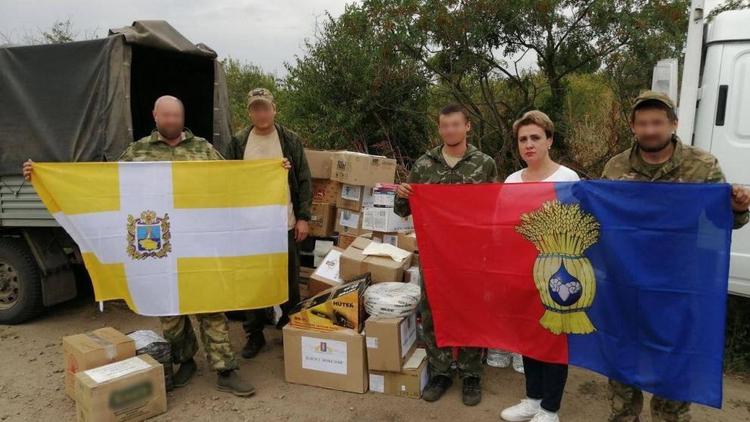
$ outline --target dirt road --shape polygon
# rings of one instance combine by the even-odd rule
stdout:
[[[200,372],[189,386],[168,394],[169,411],[153,420],[162,421],[307,421],[498,421],[500,409],[520,399],[523,393],[523,376],[508,369],[487,368],[483,382],[483,402],[475,408],[464,407],[460,401],[460,383],[455,383],[450,392],[437,403],[430,404],[423,401],[379,395],[375,393],[353,394],[285,383],[280,331],[269,328],[269,345],[255,360],[241,360],[241,373],[252,380],[258,392],[254,397],[242,399],[214,390],[215,375],[207,370],[204,356],[198,356]],[[75,419],[75,404],[64,395],[62,367],[61,337],[102,327],[111,326],[124,332],[140,329],[158,329],[158,319],[136,316],[119,303],[109,304],[101,314],[89,296],[55,307],[42,317],[21,326],[0,326],[0,421],[67,421]],[[560,416],[562,421],[605,421],[607,414],[607,391],[605,378],[590,372],[572,368]],[[750,421],[750,381],[726,376],[723,411],[694,405],[694,421]],[[240,323],[231,322],[231,332],[235,349],[239,351],[243,343]]]

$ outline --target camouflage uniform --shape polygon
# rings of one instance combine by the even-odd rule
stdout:
[[[667,162],[657,165],[648,164],[641,158],[637,143],[630,149],[612,158],[605,167],[601,178],[615,180],[655,181],[664,182],[685,182],[724,183],[725,178],[715,157],[709,153],[694,147],[683,144],[675,135],[673,141],[675,148],[672,156]],[[609,384],[610,388],[611,410],[609,421],[616,422],[637,421],[643,407],[643,393],[638,389],[610,379]],[[690,403],[665,399],[654,395],[650,404],[653,422],[682,422],[691,420],[689,411]],[[734,228],[739,228],[748,223],[748,212],[734,214]]]
[[[496,164],[492,158],[481,152],[474,145],[469,145],[464,157],[451,169],[442,155],[442,145],[429,151],[418,159],[414,164],[408,177],[407,183],[466,184],[496,182],[498,176]],[[422,285],[422,297],[418,309],[421,315],[422,325],[422,338],[426,345],[431,374],[433,376],[439,375],[450,376],[453,357],[451,348],[439,348],[436,343],[433,320],[426,292]],[[457,361],[459,375],[463,378],[472,377],[480,377],[482,372],[482,365],[481,360],[482,348],[460,348]],[[404,217],[412,214],[407,199],[397,198],[395,202],[395,212]]]
[[[121,156],[118,161],[182,161],[205,160],[223,160],[221,154],[216,151],[209,142],[194,135],[186,128],[183,134],[183,139],[178,145],[173,147],[165,143],[157,131],[133,143]],[[233,370],[238,368],[235,355],[230,344],[227,320],[223,313],[207,313],[194,315],[197,319],[208,361],[211,368],[217,371]],[[188,315],[160,317],[164,337],[170,342],[174,364],[180,364],[192,359],[198,349],[197,339]]]

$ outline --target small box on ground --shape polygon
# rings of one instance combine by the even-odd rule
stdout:
[[[374,186],[378,183],[393,183],[395,178],[396,164],[396,160],[387,158],[380,156],[374,156],[355,152],[343,151],[334,153],[330,179],[351,185]]]
[[[367,391],[368,385],[368,378],[364,336],[356,331],[345,329],[328,332],[320,332],[295,327],[287,324],[283,329],[284,362],[285,378],[287,382],[322,387],[336,390],[363,393]]]
[[[406,361],[403,368],[400,372],[390,372],[369,370],[369,389],[373,392],[408,398],[419,399],[429,379],[429,372],[425,349],[415,349]]]
[[[146,354],[77,373],[75,389],[77,421],[81,422],[141,421],[166,412],[167,404],[163,366],[149,355]]]
[[[348,279],[364,273],[371,273],[372,282],[402,282],[404,271],[411,266],[411,256],[410,252],[403,261],[399,262],[389,257],[366,255],[363,252],[373,240],[362,237],[357,237],[341,255],[340,264],[340,274],[343,279]]]
[[[401,371],[403,363],[415,346],[417,337],[416,316],[413,314],[408,317],[400,318],[369,318],[365,324],[365,328],[368,362],[369,370],[397,372]]]
[[[69,397],[75,399],[75,376],[77,372],[119,361],[135,356],[136,349],[134,340],[110,326],[85,333],[63,337],[63,351],[65,378],[65,391]]]

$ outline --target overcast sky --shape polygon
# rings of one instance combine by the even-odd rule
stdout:
[[[112,1],[108,0],[0,0],[0,32],[19,42],[30,35],[36,35],[43,29],[47,29],[56,21],[70,20],[75,30],[85,34],[95,33],[100,36],[106,35],[108,29],[129,25],[135,20],[150,19],[165,19],[192,42],[202,42],[216,50],[220,57],[232,57],[259,65],[266,71],[281,76],[285,74],[284,63],[293,61],[295,56],[304,54],[304,39],[314,37],[317,21],[325,18],[326,11],[337,17],[342,13],[346,4],[355,0],[139,0]],[[721,0],[705,0],[708,10]]]
[[[325,18],[326,11],[337,17],[342,13],[346,4],[354,0],[201,0],[132,0],[120,1],[98,0],[0,0],[0,32],[19,42],[29,35],[37,35],[41,29],[47,29],[56,21],[70,19],[75,30],[85,34],[95,33],[100,36],[106,35],[108,29],[129,25],[135,20],[162,19],[167,21],[192,42],[202,42],[215,50],[222,57],[229,56],[259,65],[265,70],[282,76],[285,72],[283,64],[294,60],[295,55],[303,54],[304,40],[315,35],[316,21]]]

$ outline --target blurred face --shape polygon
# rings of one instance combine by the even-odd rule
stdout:
[[[180,102],[173,99],[161,99],[156,105],[153,111],[153,115],[157,129],[163,138],[170,140],[179,138],[184,128],[184,109]]]
[[[469,121],[461,112],[452,113],[443,115],[444,114],[439,115],[438,126],[439,134],[445,145],[452,146],[460,145],[467,137],[467,135],[471,128]]]
[[[530,165],[547,159],[553,140],[551,137],[547,137],[543,128],[534,124],[529,124],[518,128],[517,140],[520,156],[526,163]]]
[[[631,123],[631,129],[639,146],[643,151],[652,153],[662,151],[671,144],[673,134],[676,130],[677,126],[677,121],[670,121],[669,117],[666,111],[661,109],[642,109],[635,112],[633,120]]]
[[[273,126],[276,113],[275,105],[265,101],[255,101],[249,106],[248,111],[249,117],[252,125],[262,130],[268,129]]]

